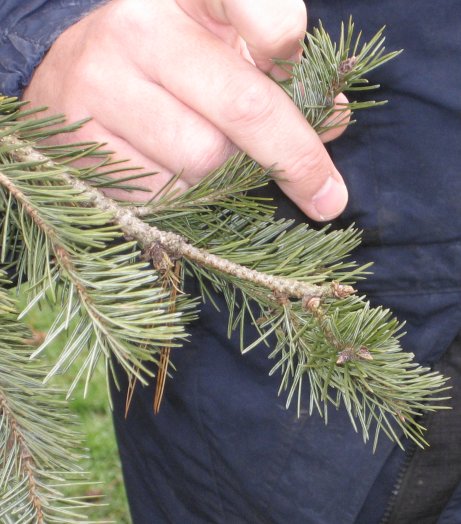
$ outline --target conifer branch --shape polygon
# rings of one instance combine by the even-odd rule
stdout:
[[[35,352],[39,354],[59,332],[70,329],[69,338],[60,358],[47,378],[68,367],[86,344],[88,351],[88,357],[70,389],[69,395],[83,372],[87,371],[87,385],[101,354],[109,362],[113,354],[125,370],[145,383],[145,375],[153,375],[145,363],[156,362],[160,347],[171,344],[178,345],[178,341],[185,337],[183,324],[190,318],[187,312],[193,305],[193,301],[186,302],[181,296],[175,303],[175,312],[168,315],[170,294],[157,284],[158,276],[143,262],[132,263],[136,258],[133,242],[106,249],[106,243],[122,235],[110,222],[111,215],[99,209],[91,210],[89,202],[59,175],[67,169],[43,157],[14,160],[14,152],[21,142],[8,142],[4,136],[0,141],[0,149],[8,150],[8,159],[4,162],[0,176],[0,187],[7,189],[9,196],[7,211],[3,223],[4,239],[9,238],[11,229],[19,229],[25,243],[21,250],[24,260],[20,265],[22,273],[26,270],[31,289],[39,300],[48,291],[55,296],[58,289],[65,304],[42,345]],[[8,245],[3,241],[2,258],[8,253]],[[28,166],[34,176],[29,175],[23,166]],[[71,329],[71,320],[78,320],[77,325]],[[12,207],[11,198],[16,202],[17,209]],[[36,256],[44,256],[36,265]],[[144,309],[149,303],[152,307],[148,312]],[[53,215],[60,212],[58,219]]]
[[[163,249],[173,259],[185,258],[199,265],[212,269],[241,280],[248,281],[268,289],[276,295],[284,295],[295,298],[323,298],[330,297],[343,298],[355,292],[351,286],[334,283],[321,286],[313,285],[287,278],[270,275],[249,268],[213,254],[203,249],[193,246],[180,235],[167,231],[160,230],[154,226],[150,226],[136,216],[132,209],[122,206],[85,182],[75,177],[68,171],[64,171],[59,175],[65,183],[77,190],[89,203],[99,210],[109,213],[116,224],[120,226],[126,238],[136,239],[146,253],[152,253],[159,249]],[[38,163],[46,167],[54,168],[53,163],[44,155],[37,151],[30,145],[13,135],[0,138],[0,144],[6,145],[14,159],[19,162],[26,162]],[[18,200],[24,203],[24,199],[13,186],[7,177],[0,172],[0,185],[4,185]],[[60,245],[55,251],[66,270],[70,269],[69,256]],[[28,211],[42,229],[47,227],[38,217],[36,211],[29,206]],[[76,285],[84,298],[86,296],[77,281]]]
[[[269,358],[275,362],[270,374],[280,374],[280,394],[285,395],[287,407],[297,398],[298,414],[303,407],[303,393],[307,388],[309,413],[316,411],[327,420],[328,406],[345,407],[354,428],[376,444],[381,432],[401,445],[401,434],[424,446],[424,429],[418,420],[422,412],[443,408],[446,378],[413,362],[413,355],[402,351],[399,342],[402,327],[387,309],[372,307],[351,287],[367,270],[346,259],[359,242],[359,233],[351,227],[344,231],[316,230],[274,217],[274,205],[250,192],[267,184],[276,176],[274,169],[264,169],[240,152],[194,187],[179,195],[167,184],[146,207],[110,200],[100,190],[109,187],[130,190],[131,179],[141,177],[114,161],[96,144],[44,145],[43,138],[75,130],[81,123],[56,128],[63,120],[56,117],[34,119],[38,110],[24,110],[24,102],[0,97],[0,264],[17,275],[18,284],[28,281],[30,303],[22,314],[45,298],[58,305],[55,321],[35,357],[62,331],[69,336],[52,370],[46,370],[36,361],[30,361],[29,332],[17,318],[16,307],[2,287],[7,284],[0,274],[0,438],[0,520],[7,522],[83,522],[84,501],[64,497],[58,484],[78,478],[78,436],[69,425],[64,403],[42,384],[58,373],[67,371],[80,355],[85,354],[68,395],[86,373],[85,392],[99,357],[105,358],[108,371],[116,357],[131,381],[148,383],[154,374],[152,364],[159,367],[155,409],[159,407],[169,363],[170,350],[186,339],[185,326],[195,315],[196,300],[182,292],[184,277],[196,277],[204,299],[214,300],[213,293],[222,293],[229,310],[229,333],[240,329],[241,350],[246,353],[262,342],[270,347]],[[308,36],[301,64],[288,64],[295,78],[282,86],[318,133],[342,124],[342,114],[333,119],[334,97],[340,92],[372,88],[363,76],[398,53],[384,53],[382,30],[365,45],[354,39],[352,22],[342,28],[340,42],[335,45],[321,26]],[[258,339],[248,343],[244,335],[249,322],[257,329]],[[343,111],[354,111],[381,103],[348,103]],[[92,158],[90,167],[70,168],[74,159]]]
[[[19,460],[19,475],[26,479],[28,496],[34,512],[36,516],[36,520],[37,524],[43,524],[43,503],[37,491],[37,487],[38,481],[36,467],[24,436],[14,415],[8,403],[8,398],[0,387],[0,410],[5,420],[4,425],[10,428],[8,441],[6,443],[6,448],[18,447]]]
[[[300,411],[303,381],[309,381],[309,408],[327,417],[327,405],[344,405],[355,428],[360,427],[365,440],[384,432],[392,439],[399,442],[400,432],[420,444],[425,441],[417,417],[421,411],[438,409],[446,379],[414,363],[410,354],[402,352],[398,342],[400,325],[386,309],[370,307],[366,300],[355,295],[352,286],[366,271],[346,258],[359,241],[359,234],[351,227],[344,231],[315,230],[273,216],[274,209],[264,200],[255,198],[247,191],[268,184],[273,174],[240,153],[194,187],[179,195],[166,186],[149,205],[141,208],[114,201],[100,193],[104,186],[128,189],[132,174],[119,181],[108,178],[125,170],[108,160],[95,144],[43,145],[38,141],[56,132],[56,119],[22,119],[17,102],[6,100],[0,110],[0,192],[2,263],[7,263],[32,284],[32,302],[40,300],[48,290],[58,295],[64,306],[43,345],[37,351],[41,351],[58,332],[68,329],[72,318],[78,322],[49,377],[67,368],[85,348],[89,353],[75,381],[87,370],[87,383],[100,355],[117,357],[130,378],[146,382],[153,373],[147,363],[161,364],[163,381],[168,350],[184,338],[184,327],[194,315],[195,300],[179,292],[174,301],[167,285],[174,263],[179,274],[196,276],[204,299],[213,300],[213,292],[222,293],[229,310],[229,333],[240,328],[242,352],[249,351],[262,341],[272,346],[270,357],[276,360],[272,372],[281,374],[280,392],[287,394],[287,405],[297,396]],[[331,120],[335,94],[341,90],[369,89],[363,75],[397,54],[385,53],[381,31],[367,45],[352,41],[353,25],[351,21],[336,46],[321,27],[311,36],[300,64],[289,64],[294,70],[294,80],[282,85],[318,133],[341,122]],[[243,334],[249,320],[256,328],[260,337],[248,345]],[[69,167],[73,159],[84,157],[96,159],[92,166],[80,169]],[[344,105],[345,112],[376,105],[371,103]],[[153,269],[139,259],[151,260]]]
[[[29,361],[30,349],[27,344],[31,337],[27,328],[16,320],[17,314],[16,305],[6,292],[0,288],[0,338],[2,342],[0,350],[0,441],[1,445],[0,462],[0,521],[5,522],[33,522],[39,524],[47,522],[88,522],[84,511],[88,504],[78,499],[66,498],[61,492],[60,483],[69,485],[81,482],[85,478],[77,465],[80,460],[80,436],[74,430],[74,423],[62,399],[62,393],[47,389],[42,383],[45,372],[43,366]],[[0,270],[0,284],[8,283]]]

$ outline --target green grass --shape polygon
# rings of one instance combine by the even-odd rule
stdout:
[[[70,410],[80,419],[80,429],[85,441],[85,445],[88,450],[88,461],[82,465],[89,473],[89,484],[82,484],[77,487],[73,487],[69,495],[92,498],[96,504],[88,511],[89,518],[93,521],[107,521],[119,524],[131,524],[123,482],[119,457],[113,427],[105,376],[105,371],[101,362],[95,373],[85,399],[81,387],[76,389],[69,403]],[[25,320],[28,325],[36,332],[46,332],[53,320],[54,316],[52,309],[45,307],[40,310],[36,308],[29,313]],[[43,359],[51,364],[57,359],[65,337],[64,333],[46,349]],[[57,377],[51,381],[51,385],[67,390],[72,382],[74,376],[71,370],[65,374]],[[20,303],[24,304],[26,299],[21,295]]]

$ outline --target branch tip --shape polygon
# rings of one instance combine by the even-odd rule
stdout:
[[[364,346],[360,347],[358,350],[354,348],[349,346],[344,349],[340,352],[336,361],[336,364],[341,365],[345,364],[347,362],[352,361],[365,360],[370,361],[374,359],[368,348]]]
[[[351,295],[356,293],[356,291],[352,286],[348,285],[341,284],[337,282],[332,282],[331,285],[331,289],[333,297],[339,299],[343,299],[348,297]]]

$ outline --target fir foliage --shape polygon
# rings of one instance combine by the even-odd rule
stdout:
[[[16,319],[18,315],[15,303],[4,289],[0,288],[0,404],[1,408],[0,433],[0,521],[5,523],[54,522],[65,523],[88,522],[85,509],[89,505],[87,501],[67,497],[62,493],[63,486],[83,481],[84,476],[79,466],[82,458],[80,437],[75,428],[75,423],[67,409],[62,393],[45,386],[43,382],[47,370],[37,361],[30,362],[30,347],[32,335],[27,327]],[[0,271],[0,283],[4,286],[10,283]]]
[[[34,500],[24,469],[29,463],[40,469],[42,457],[50,471],[68,469],[69,457],[51,451],[47,442],[30,448],[31,462],[21,460],[21,442],[14,438],[14,430],[8,426],[9,407],[19,396],[24,422],[38,418],[58,439],[63,426],[59,411],[38,384],[68,370],[77,358],[83,359],[70,391],[82,379],[87,385],[98,362],[103,358],[109,375],[115,359],[133,381],[151,382],[153,363],[158,365],[164,381],[169,369],[170,349],[181,345],[187,337],[187,323],[197,315],[197,299],[183,293],[183,279],[194,277],[199,281],[203,299],[213,300],[213,292],[223,293],[229,309],[229,332],[240,329],[243,353],[264,341],[274,362],[272,372],[281,375],[280,391],[288,405],[294,400],[301,411],[304,390],[309,394],[308,408],[327,418],[329,406],[343,406],[363,438],[377,440],[381,432],[400,444],[401,433],[422,445],[424,428],[417,421],[422,411],[439,409],[446,379],[413,362],[413,355],[403,352],[399,343],[401,325],[384,308],[371,308],[365,297],[358,297],[352,285],[366,275],[367,267],[358,267],[348,256],[360,241],[360,233],[352,227],[342,231],[318,230],[275,217],[272,203],[251,193],[284,174],[274,169],[263,169],[244,154],[237,154],[196,186],[178,195],[169,183],[145,206],[113,201],[100,191],[110,186],[129,190],[134,171],[114,161],[96,144],[49,145],[45,140],[56,133],[70,132],[83,123],[63,127],[63,117],[40,118],[39,110],[28,110],[15,99],[3,98],[0,102],[0,264],[21,285],[28,282],[29,306],[21,315],[46,300],[56,305],[57,317],[42,345],[31,356],[38,356],[60,332],[67,332],[67,342],[53,368],[37,376],[20,342],[25,336],[4,291],[0,290],[7,306],[1,320],[1,367],[14,371],[0,376],[4,430],[1,437],[6,444],[2,466],[2,507],[17,503],[13,488],[25,493],[24,505]],[[319,134],[342,123],[341,111],[332,121],[334,98],[340,92],[371,88],[363,76],[398,53],[385,53],[382,30],[369,43],[361,44],[351,23],[342,29],[340,43],[334,44],[321,26],[308,36],[301,64],[285,64],[293,69],[293,80],[281,84]],[[12,378],[21,385],[31,373],[45,400],[24,406],[28,393],[6,386]],[[255,324],[260,335],[257,341],[245,343],[245,323]],[[345,104],[344,111],[363,109],[376,103]],[[83,158],[92,160],[82,168],[72,167],[75,160]],[[40,425],[29,425],[31,436],[44,433]]]

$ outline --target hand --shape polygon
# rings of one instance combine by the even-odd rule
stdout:
[[[302,0],[155,0],[112,0],[66,30],[56,41],[36,71],[23,97],[34,104],[47,105],[52,113],[63,112],[71,122],[91,115],[92,120],[72,138],[106,143],[117,155],[158,174],[138,182],[155,192],[176,173],[184,173],[177,185],[187,188],[222,163],[238,149],[243,150],[262,165],[268,167],[274,165],[283,172],[282,190],[308,215],[315,220],[327,220],[336,217],[347,204],[347,190],[319,138],[287,96],[267,74],[282,78],[285,73],[273,65],[272,58],[295,60],[300,56],[299,40],[303,38],[306,25],[306,12]],[[146,193],[136,192],[129,198],[147,199]],[[341,132],[337,130],[329,133],[329,140]]]

